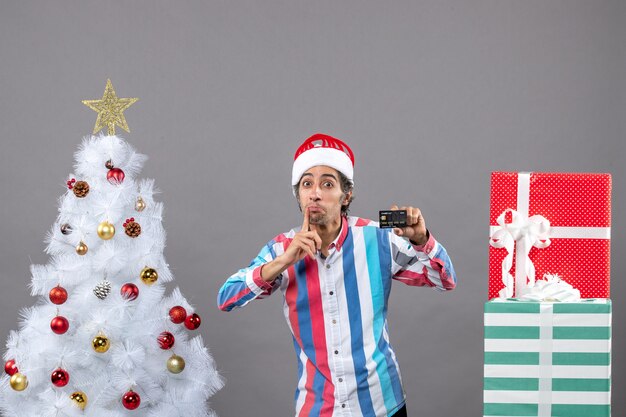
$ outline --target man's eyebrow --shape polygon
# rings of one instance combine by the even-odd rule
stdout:
[[[335,180],[335,181],[339,181],[338,180],[335,175],[331,174],[321,174],[320,178],[321,177],[329,177]],[[306,173],[302,175],[301,179],[305,177],[306,176],[311,176],[312,178],[313,174],[311,173]]]

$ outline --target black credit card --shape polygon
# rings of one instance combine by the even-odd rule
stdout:
[[[380,228],[393,228],[397,227],[400,228],[407,227],[407,214],[406,210],[386,210],[382,211],[379,211],[379,224]]]

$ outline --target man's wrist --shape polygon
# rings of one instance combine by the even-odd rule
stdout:
[[[422,239],[418,242],[412,239],[409,239],[410,243],[416,246],[421,246],[425,245],[428,241],[430,237],[429,231],[427,229],[426,232]]]
[[[282,272],[288,268],[288,264],[284,260],[284,256],[280,255],[273,260],[263,265],[260,271],[260,276],[263,281],[267,282],[271,282],[275,280]]]

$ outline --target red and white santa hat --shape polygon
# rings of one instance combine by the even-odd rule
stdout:
[[[354,154],[347,144],[340,140],[328,135],[318,133],[308,138],[297,150],[294,156],[294,162],[292,172],[292,186],[295,186],[306,171],[312,167],[321,165],[328,166],[335,169],[345,175],[353,185],[354,158]]]

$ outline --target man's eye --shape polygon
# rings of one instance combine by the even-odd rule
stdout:
[[[311,185],[311,182],[309,181],[303,181],[302,184],[302,186],[307,187]]]
[[[333,185],[333,183],[329,181],[328,181],[324,183],[324,186],[328,188],[332,187]]]

